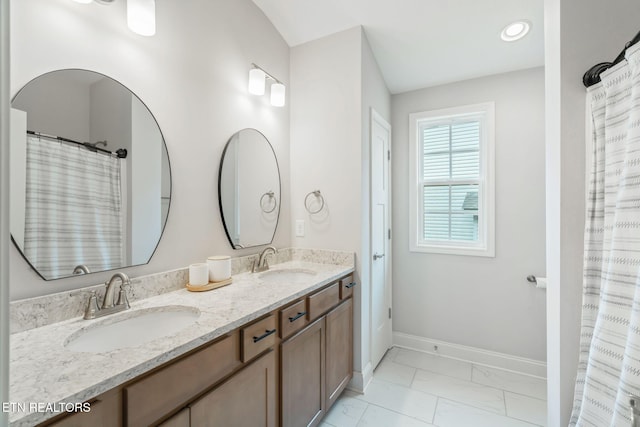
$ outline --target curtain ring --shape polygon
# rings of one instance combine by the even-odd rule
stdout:
[[[315,190],[307,194],[304,200],[305,209],[311,214],[316,214],[323,210],[325,203],[324,197],[321,194],[320,190]],[[321,203],[321,205],[319,209],[315,210],[312,211],[309,207],[308,202],[308,198],[312,195],[316,196],[315,197],[320,199]]]
[[[275,199],[273,191],[269,191],[262,195],[260,199],[260,204],[261,210],[265,213],[270,213],[274,211],[276,209],[277,205],[277,200],[274,201],[274,203],[273,208],[269,210],[265,210],[263,200],[264,202],[264,198],[268,196],[270,201],[270,199]]]

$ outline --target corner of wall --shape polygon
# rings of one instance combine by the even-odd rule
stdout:
[[[9,127],[10,121],[9,44],[9,0],[0,0],[0,211],[0,344],[0,391],[0,402],[9,402],[9,396],[9,371],[9,253],[10,238],[9,223]],[[8,425],[8,414],[1,410],[0,415],[0,425]]]

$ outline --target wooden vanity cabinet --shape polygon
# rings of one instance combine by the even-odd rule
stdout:
[[[228,380],[205,395],[190,406],[190,426],[205,427],[236,426],[241,427],[276,427],[278,420],[277,404],[278,386],[276,351],[272,350],[255,361],[238,373],[232,376]]]
[[[86,413],[62,414],[41,424],[52,427],[133,427],[146,426],[169,427],[227,427],[290,427],[317,426],[352,377],[353,319],[352,277],[349,275],[240,327],[220,338],[101,395],[91,401],[91,411]]]
[[[185,408],[170,418],[158,425],[158,427],[190,427],[190,408]]]
[[[156,423],[168,414],[183,407],[191,400],[218,382],[241,365],[239,350],[239,334],[235,332],[212,344],[147,375],[141,379],[124,386],[125,421],[127,427],[145,427]]]
[[[353,343],[353,300],[350,295],[352,286],[351,275],[332,284],[306,298],[311,324],[281,343],[281,427],[313,427],[319,425],[323,417],[335,402],[352,377]],[[340,286],[350,285],[345,292],[341,292]],[[320,318],[313,319],[324,313]],[[345,295],[341,300],[340,295]]]
[[[122,418],[122,406],[121,393],[117,390],[107,392],[90,401],[90,412],[79,412],[68,415],[63,415],[62,418],[58,417],[45,424],[49,427],[77,427],[98,426],[123,427]]]
[[[326,315],[326,372],[325,376],[326,382],[325,386],[327,407],[331,407],[340,395],[352,377],[353,369],[353,301],[350,297]]]
[[[325,352],[325,321],[324,317],[317,320],[295,335],[281,344],[281,407],[282,427],[290,427],[317,426],[325,413],[326,408],[324,388]]]

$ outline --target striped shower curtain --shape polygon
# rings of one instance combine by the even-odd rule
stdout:
[[[76,265],[85,264],[92,272],[117,268],[123,265],[122,211],[120,159],[105,154],[90,151],[82,147],[70,145],[43,137],[27,135],[27,162],[24,253],[27,259],[45,279],[54,279],[71,275]]]
[[[601,75],[602,82],[588,89],[587,101],[591,106],[593,133],[593,161],[590,177],[585,234],[584,280],[580,356],[571,426],[631,426],[630,396],[640,396],[640,44],[626,51],[626,60]]]

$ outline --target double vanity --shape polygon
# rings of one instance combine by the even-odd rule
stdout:
[[[187,268],[131,279],[121,270],[148,263],[158,247],[170,210],[172,188],[169,152],[158,122],[140,98],[116,80],[91,70],[66,69],[49,72],[33,79],[18,92],[12,101],[12,190],[11,231],[14,244],[32,270],[46,281],[89,275],[106,271],[116,271],[106,288],[97,286],[11,302],[10,422],[12,426],[175,426],[208,426],[287,427],[316,426],[349,382],[353,371],[353,321],[354,253],[295,249],[279,250],[269,270],[263,251],[255,268],[256,255],[232,259],[232,284],[209,292],[187,292]],[[219,213],[230,247],[237,250],[263,247],[274,242],[282,201],[280,172],[274,148],[262,132],[249,128],[233,133],[222,152],[218,174]],[[68,108],[46,108],[46,101],[64,89],[57,98],[66,99],[72,94],[83,102],[69,102]],[[221,250],[216,240],[207,248]]]
[[[90,402],[91,412],[70,413],[15,411],[10,416],[11,426],[49,425],[54,426],[190,426],[291,426],[316,425],[346,386],[352,374],[353,322],[353,254],[297,250],[290,250],[290,260],[274,265],[267,272],[234,274],[232,285],[209,292],[191,293],[184,288],[135,300],[137,280],[133,280],[131,309],[90,321],[79,317],[15,333],[11,336],[11,402],[36,402],[57,403]]]

